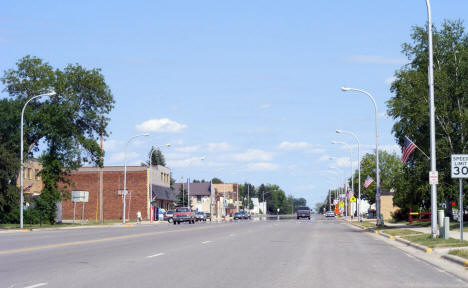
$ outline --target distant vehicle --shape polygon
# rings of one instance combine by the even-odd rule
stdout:
[[[328,211],[325,213],[325,217],[335,217],[335,213],[332,211]]]
[[[165,213],[164,218],[164,220],[168,221],[170,223],[174,222],[173,221],[173,216],[174,210],[169,210]]]
[[[206,217],[206,219],[211,221],[211,213],[205,213]]]
[[[240,212],[235,212],[233,216],[234,221],[235,220],[239,219],[243,219],[243,214]]]
[[[190,224],[194,224],[196,220],[195,215],[195,214],[190,208],[186,207],[178,207],[180,208],[176,208],[174,213],[173,214],[173,221],[174,225],[179,224],[182,222],[187,222]]]
[[[197,212],[196,211],[195,216],[196,221],[205,221],[206,223],[207,218],[206,214],[203,212]]]
[[[297,219],[304,218],[308,218],[310,221],[310,208],[305,206],[303,207],[301,207],[297,208],[296,213]]]
[[[243,211],[238,212],[241,213],[242,219],[250,219],[251,217],[250,213],[247,211],[243,210]]]

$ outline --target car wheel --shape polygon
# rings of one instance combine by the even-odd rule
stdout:
[[[312,219],[310,218],[312,217],[308,217],[308,220]]]
[[[178,223],[174,221],[173,220],[173,224],[176,225]]]

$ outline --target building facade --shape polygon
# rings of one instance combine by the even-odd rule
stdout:
[[[70,192],[78,190],[89,192],[89,200],[85,205],[84,219],[99,219],[101,211],[100,207],[102,206],[102,215],[103,219],[123,219],[123,198],[124,166],[110,166],[105,168],[89,167],[84,167],[70,173],[69,178],[71,181],[71,185],[62,184],[63,187]],[[125,198],[126,204],[126,219],[136,219],[137,212],[140,211],[143,219],[149,220],[155,205],[168,206],[176,200],[170,188],[170,171],[167,167],[157,166],[153,167],[151,173],[148,167],[144,166],[127,166],[126,185],[128,193]],[[70,199],[62,201],[62,219],[73,219],[74,204]],[[76,217],[81,219],[81,207],[82,203],[77,203]],[[100,199],[100,191],[102,194],[102,203],[99,203]],[[150,182],[154,183],[151,190]]]
[[[39,174],[42,169],[41,163],[36,159],[28,159],[24,164],[24,179],[23,183],[24,191],[25,196],[29,195],[30,196],[39,196],[44,186],[41,178]],[[20,187],[20,176],[17,179],[17,187]]]

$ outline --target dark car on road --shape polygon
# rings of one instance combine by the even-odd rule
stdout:
[[[239,219],[243,219],[243,216],[241,212],[235,212],[233,216],[234,221],[235,220]]]
[[[205,223],[207,219],[207,215],[203,212],[197,212],[196,211],[195,216],[196,221],[205,221]]]
[[[304,218],[308,218],[310,221],[310,208],[305,206],[303,207],[301,207],[297,208],[296,213],[297,219]]]

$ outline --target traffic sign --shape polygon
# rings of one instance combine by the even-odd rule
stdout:
[[[344,208],[345,204],[342,200],[340,203],[340,208]]]
[[[451,155],[451,177],[454,178],[468,178],[468,155],[466,154],[453,154],[455,155]]]
[[[353,195],[350,199],[350,202],[356,202],[356,199]]]
[[[438,182],[438,171],[430,171],[429,174],[429,184],[432,185],[436,185],[440,184]]]

